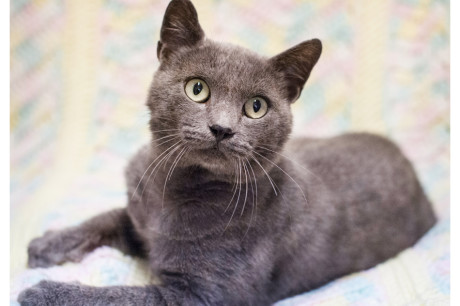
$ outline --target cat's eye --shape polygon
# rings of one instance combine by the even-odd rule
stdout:
[[[210,94],[210,91],[208,86],[203,80],[196,78],[188,81],[185,86],[185,92],[186,94],[192,101],[200,103],[206,102]]]
[[[261,118],[266,114],[268,110],[268,105],[264,98],[259,97],[255,97],[250,99],[244,104],[244,112],[246,116],[253,119],[257,119]]]

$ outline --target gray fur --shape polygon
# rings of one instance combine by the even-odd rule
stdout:
[[[158,47],[160,66],[154,77],[147,103],[151,113],[152,143],[142,148],[132,159],[126,171],[129,203],[127,207],[95,217],[78,226],[56,232],[49,232],[31,242],[29,248],[29,267],[46,267],[68,261],[78,261],[88,252],[102,245],[109,245],[129,254],[148,258],[152,273],[160,278],[161,284],[142,287],[97,287],[44,281],[22,292],[19,297],[20,305],[264,305],[315,288],[341,276],[375,266],[415,243],[435,222],[435,216],[410,163],[393,143],[383,137],[362,133],[349,134],[327,139],[288,139],[292,126],[290,104],[296,100],[321,52],[319,40],[307,41],[273,58],[265,58],[236,46],[219,44],[205,38],[192,4],[186,0],[173,0],[167,10]],[[212,94],[206,103],[193,103],[184,93],[184,83],[192,77],[202,78],[209,86]],[[261,119],[250,119],[242,112],[244,103],[254,96],[267,97],[270,111]],[[217,142],[209,128],[213,125],[225,126],[235,134]]]

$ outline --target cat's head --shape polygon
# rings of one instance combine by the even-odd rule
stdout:
[[[154,77],[147,104],[151,112],[150,126],[153,134],[154,144],[172,160],[180,157],[181,163],[201,166],[213,172],[230,174],[235,172],[240,161],[253,163],[257,161],[266,168],[272,167],[264,158],[273,159],[274,155],[267,150],[280,151],[292,129],[292,116],[290,106],[299,96],[303,87],[319,57],[322,49],[320,41],[316,39],[303,42],[286,51],[271,58],[267,58],[240,47],[216,42],[207,39],[198,21],[197,12],[189,0],[172,0],[169,5],[164,17],[157,49],[160,66]],[[256,174],[260,172],[259,166],[255,168]]]

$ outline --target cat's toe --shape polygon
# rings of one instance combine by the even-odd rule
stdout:
[[[84,254],[90,249],[88,241],[85,241],[83,235],[79,235],[71,231],[68,230],[64,231],[48,231],[41,237],[33,239],[28,246],[28,267],[33,268],[44,267],[48,267],[61,264],[67,261],[77,262],[81,260]]]
[[[61,253],[58,249],[54,247],[52,241],[49,240],[49,237],[43,236],[35,239],[31,241],[28,247],[28,267],[32,268],[45,267],[49,267],[57,264],[61,262],[63,257]]]
[[[29,255],[27,265],[30,268],[47,268],[55,265],[57,264],[44,257],[38,254],[33,254],[35,255]]]
[[[19,302],[21,306],[38,306],[47,305],[47,301],[46,297],[48,290],[49,285],[48,287],[47,281],[42,281],[37,284],[21,292],[18,297],[18,302]]]

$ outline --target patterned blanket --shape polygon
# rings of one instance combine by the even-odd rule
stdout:
[[[148,114],[144,102],[153,71],[157,68],[156,42],[167,0],[95,0],[89,1],[19,0],[11,2],[11,268],[11,305],[15,305],[18,292],[42,279],[80,282],[93,285],[144,284],[149,281],[146,263],[135,260],[109,248],[100,248],[88,255],[81,263],[34,270],[26,269],[26,250],[28,242],[48,229],[56,229],[79,223],[101,212],[126,205],[123,169],[129,156],[148,140]],[[449,305],[450,284],[449,211],[449,4],[448,0],[397,0],[381,1],[311,0],[243,1],[195,0],[201,24],[209,37],[238,44],[270,56],[306,39],[317,37],[323,41],[324,52],[299,100],[293,106],[295,135],[328,136],[347,131],[370,131],[385,135],[396,141],[412,161],[440,219],[437,225],[417,244],[396,257],[369,270],[344,277],[316,290],[279,302],[281,305]]]

